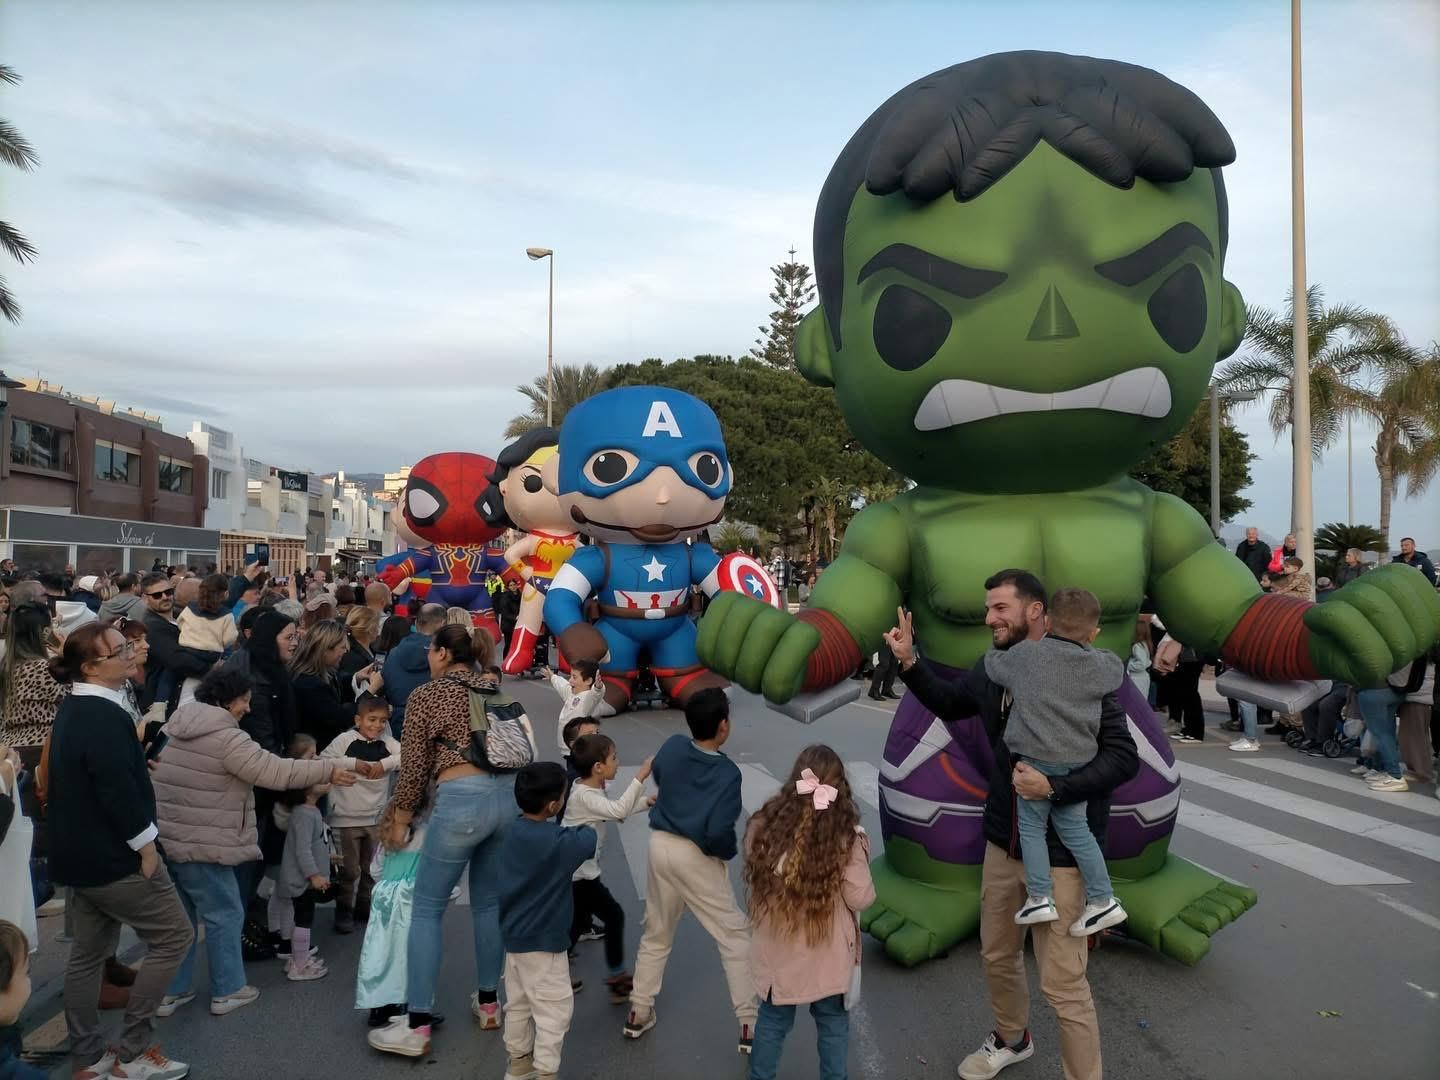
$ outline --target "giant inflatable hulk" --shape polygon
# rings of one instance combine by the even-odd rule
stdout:
[[[900,604],[911,608],[920,649],[932,663],[957,672],[978,662],[991,640],[983,621],[983,581],[1000,567],[1028,567],[1050,586],[1085,586],[1099,595],[1105,612],[1100,646],[1127,656],[1142,598],[1150,596],[1175,637],[1264,679],[1328,677],[1373,686],[1440,637],[1440,603],[1424,578],[1406,566],[1384,566],[1338,591],[1323,605],[1261,593],[1248,569],[1216,543],[1196,511],[1127,477],[1127,468],[1180,430],[1206,394],[1212,366],[1239,346],[1246,318],[1240,292],[1222,276],[1229,221],[1221,168],[1235,159],[1229,134],[1198,97],[1155,72],[1115,61],[1023,51],[984,57],[930,75],[901,90],[870,117],[842,151],[821,192],[813,234],[820,302],[798,328],[796,358],[808,380],[834,389],[849,425],[865,446],[918,485],[896,499],[864,508],[849,527],[842,550],[796,618],[735,593],[717,597],[701,625],[699,653],[706,665],[776,703],[840,683],[877,646]],[[874,868],[879,899],[864,921],[895,958],[910,965],[944,951],[978,926],[982,807],[993,759],[977,719],[944,727],[910,696],[900,705],[886,743],[881,783],[886,850]],[[1209,936],[1255,902],[1253,891],[1224,882],[1167,851],[1179,801],[1175,761],[1151,711],[1127,682],[1123,695],[1142,771],[1114,794],[1106,853],[1132,934],[1191,964],[1209,949]]]

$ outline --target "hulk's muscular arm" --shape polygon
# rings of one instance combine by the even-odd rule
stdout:
[[[821,633],[821,647],[812,654],[807,667],[805,683],[807,690],[832,685],[850,673],[863,655],[876,648],[884,632],[894,625],[896,610],[908,590],[910,574],[910,550],[907,523],[901,512],[889,502],[866,506],[848,526],[840,556],[819,577],[806,609],[799,613],[799,619],[814,626]],[[835,669],[848,665],[837,676]]]

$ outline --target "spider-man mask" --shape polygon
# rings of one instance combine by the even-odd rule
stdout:
[[[487,456],[466,452],[445,452],[426,457],[413,466],[403,494],[402,510],[406,523],[416,535],[432,543],[463,545],[483,544],[499,536],[505,530],[486,524],[477,504],[487,488],[489,474],[495,470],[497,464]]]

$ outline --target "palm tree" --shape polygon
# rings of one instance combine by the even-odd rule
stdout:
[[[0,160],[27,172],[39,165],[39,158],[27,140],[4,119],[0,117]],[[25,237],[6,222],[0,220],[0,245],[18,262],[23,263],[33,260],[38,252]],[[0,314],[12,322],[19,322],[22,310],[10,292],[3,277],[0,277]],[[11,68],[0,64],[0,81],[13,85],[20,81],[20,76]]]
[[[558,428],[568,410],[580,402],[598,393],[605,388],[604,374],[596,365],[588,363],[583,365],[555,365],[553,369],[554,386],[553,423]],[[546,376],[538,376],[530,383],[517,386],[516,390],[530,402],[530,412],[511,418],[504,431],[504,438],[513,439],[546,425],[547,387]]]
[[[756,538],[754,533],[733,522],[724,522],[711,536],[711,546],[721,555],[750,548],[754,545]]]
[[[1364,396],[1363,384],[1375,375],[1407,362],[1412,352],[1388,318],[1357,305],[1343,304],[1326,308],[1322,289],[1317,285],[1307,289],[1312,451],[1316,458],[1344,432],[1346,417],[1360,412],[1359,399]],[[1284,316],[1259,306],[1248,307],[1244,341],[1249,350],[1215,373],[1219,391],[1270,392],[1270,423],[1277,436],[1290,427],[1292,414],[1291,381],[1294,364],[1293,335],[1293,294],[1287,296]]]
[[[833,561],[838,553],[842,517],[847,519],[853,511],[854,489],[840,481],[822,476],[812,495],[815,510],[823,519],[828,549],[828,560]]]
[[[1433,342],[1428,353],[1418,355],[1407,349],[1407,360],[1386,366],[1374,388],[1357,399],[1354,411],[1367,417],[1378,429],[1374,450],[1380,481],[1380,531],[1385,540],[1387,553],[1391,511],[1398,482],[1405,480],[1407,499],[1421,496],[1440,467],[1440,346]]]

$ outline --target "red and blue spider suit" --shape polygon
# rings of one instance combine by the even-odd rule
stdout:
[[[473,625],[487,629],[498,644],[502,635],[486,584],[490,577],[508,572],[503,546],[494,543],[504,530],[486,523],[478,505],[496,463],[486,456],[465,452],[446,452],[426,457],[413,467],[401,498],[401,512],[408,529],[429,545],[388,557],[380,563],[378,577],[392,588],[409,577],[428,577],[431,582],[426,602],[462,607],[471,612]]]

